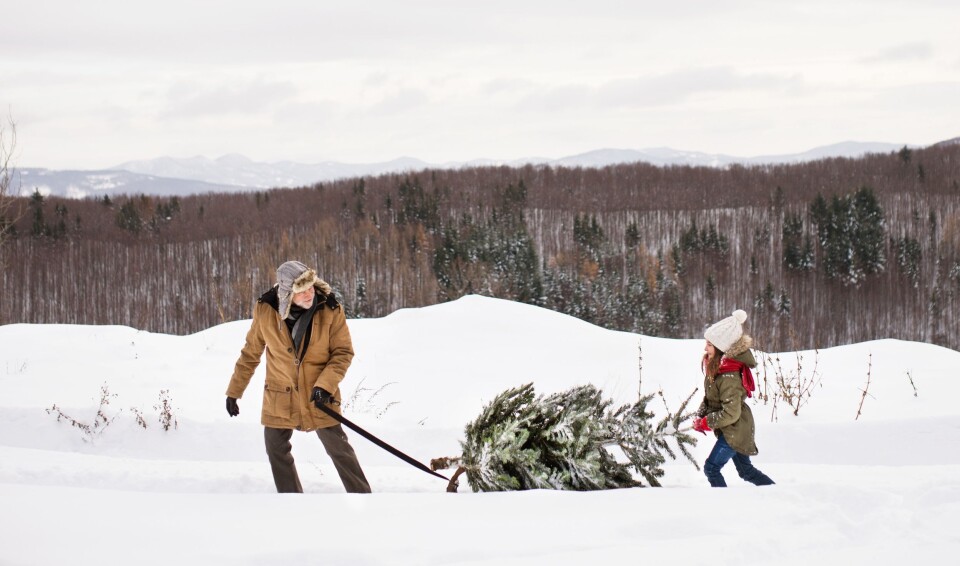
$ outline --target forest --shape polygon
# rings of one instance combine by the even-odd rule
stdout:
[[[665,337],[699,338],[705,326],[741,307],[749,312],[748,329],[761,349],[772,351],[818,348],[882,338],[924,341],[960,350],[960,143],[945,143],[919,149],[785,165],[710,167],[661,167],[638,163],[597,168],[525,167],[478,167],[384,175],[243,194],[204,194],[175,199],[141,195],[74,200],[45,197],[27,186],[6,210],[21,213],[0,219],[3,292],[0,302],[0,323],[122,324],[148,331],[187,335],[223,322],[248,318],[256,298],[274,283],[275,267],[291,258],[315,267],[341,298],[350,317],[382,317],[400,308],[431,305],[473,293],[543,306],[607,328]]]

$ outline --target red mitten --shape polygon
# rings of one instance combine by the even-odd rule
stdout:
[[[712,430],[707,423],[706,417],[702,417],[694,420],[693,425],[693,430],[700,432],[705,435],[707,431],[711,431]]]

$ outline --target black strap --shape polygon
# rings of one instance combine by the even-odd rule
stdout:
[[[450,479],[436,472],[425,465],[386,443],[357,425],[331,408],[324,404],[319,404],[318,407],[325,413],[385,450],[415,467],[432,475],[450,482]]]

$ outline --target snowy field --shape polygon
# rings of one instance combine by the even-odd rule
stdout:
[[[781,375],[820,380],[797,416],[783,403],[754,402],[760,452],[753,462],[778,483],[762,489],[740,481],[731,463],[724,470],[730,489],[710,489],[704,476],[684,459],[668,464],[662,487],[583,493],[542,491],[474,494],[464,480],[458,494],[444,493],[446,483],[411,467],[348,431],[375,494],[346,495],[315,434],[295,434],[293,449],[306,495],[276,495],[264,449],[259,418],[264,366],[259,369],[240,404],[240,417],[227,417],[223,395],[250,322],[240,320],[185,337],[152,334],[125,327],[7,324],[0,332],[0,565],[406,564],[515,565],[650,564],[949,564],[960,556],[960,353],[927,344],[885,340],[802,353],[802,370],[797,373],[797,353],[780,354]],[[532,381],[540,394],[592,382],[620,404],[634,401],[641,376],[643,392],[664,392],[651,406],[663,415],[665,402],[672,410],[703,381],[698,367],[704,341],[659,339],[605,330],[552,311],[473,295],[445,305],[399,311],[385,318],[349,321],[357,355],[343,385],[347,417],[425,463],[434,457],[458,455],[463,428],[498,392]],[[104,384],[110,393],[109,425],[91,436],[46,412],[54,405],[76,420],[93,423]],[[171,401],[177,428],[163,431],[156,408],[163,396]],[[701,465],[712,446],[713,437],[702,437],[694,452]],[[778,373],[769,365],[757,372],[760,389]]]

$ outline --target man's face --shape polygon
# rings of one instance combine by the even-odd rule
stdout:
[[[293,303],[302,308],[309,309],[312,305],[314,299],[315,291],[314,287],[311,287],[304,291],[293,295]]]

